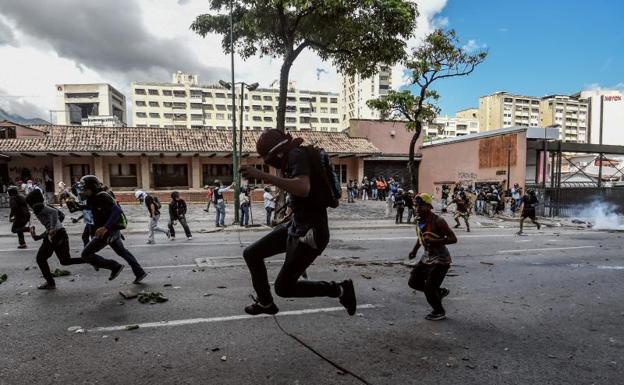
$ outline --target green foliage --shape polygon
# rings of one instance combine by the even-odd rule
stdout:
[[[417,12],[415,3],[404,0],[244,0],[233,0],[233,12],[235,49],[244,59],[254,55],[290,58],[297,55],[305,48],[311,48],[323,59],[331,62],[338,70],[347,74],[359,73],[365,76],[374,75],[379,64],[392,64],[403,58],[406,40],[411,37],[415,28]],[[210,7],[213,13],[198,16],[191,26],[192,30],[203,36],[213,32],[222,35],[222,47],[225,52],[230,52],[230,31],[229,0],[210,0]]]

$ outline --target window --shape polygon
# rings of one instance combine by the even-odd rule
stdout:
[[[304,114],[310,113],[311,112],[310,108],[305,107],[301,107],[303,108],[300,108],[300,112]]]
[[[338,103],[338,99],[336,98],[331,98],[330,102],[334,104]]]
[[[202,95],[205,99],[206,98],[212,97],[212,96],[211,92],[203,92]]]
[[[262,118],[259,116],[253,116],[252,120],[255,121],[262,121]]]
[[[159,107],[159,103],[155,101],[150,101],[149,104],[150,107]]]
[[[188,166],[185,164],[153,164],[153,168],[154,184],[156,188],[188,188]]]
[[[163,90],[163,95],[166,96],[172,96],[172,91],[170,90]]]
[[[135,94],[140,95],[146,95],[146,93],[145,89],[137,89],[139,88],[135,89]]]
[[[204,105],[203,108],[206,110],[212,110],[214,109],[213,105],[209,104],[208,105]]]
[[[291,102],[295,102],[296,100],[296,98],[294,97],[287,97],[287,101]]]
[[[163,102],[163,107],[166,107],[171,108],[173,104],[172,102]]]
[[[328,102],[328,98],[326,97],[321,97],[320,100],[321,103],[326,103]]]
[[[110,176],[110,186],[114,188],[133,188],[137,187],[137,169],[136,164],[109,164]]]
[[[204,113],[204,118],[207,119],[212,119],[212,114],[210,113]]]
[[[16,138],[16,128],[14,127],[5,127],[5,129],[0,130],[0,139],[5,139]]]
[[[186,109],[186,103],[182,102],[174,102],[173,105],[173,109]]]
[[[164,117],[168,119],[172,119],[173,118],[173,114],[171,113],[164,113]]]
[[[320,121],[321,119],[321,123],[330,123],[330,119],[328,118],[321,118]]]
[[[339,179],[340,179],[341,183],[347,183],[347,166],[346,164],[342,164],[340,165],[334,165],[334,170]]]
[[[136,115],[137,117],[142,118],[146,118],[147,116],[145,112],[137,112]]]
[[[191,109],[202,109],[202,104],[200,103],[191,103]]]
[[[266,101],[271,101],[273,100],[271,96],[263,96],[263,100]]]
[[[264,112],[265,111],[273,111],[273,106],[265,105],[263,107]]]
[[[296,123],[296,118],[292,117],[286,117],[285,122],[288,123]]]
[[[157,124],[152,124],[148,126],[151,128],[157,128],[161,127]]]
[[[191,114],[191,120],[197,121],[198,120],[203,120],[203,114]]]
[[[321,107],[320,110],[321,113],[326,113],[328,112],[328,108],[326,107]]]
[[[262,106],[258,105],[252,105],[252,110],[255,111],[262,111]]]
[[[174,90],[173,93],[174,97],[186,97],[186,92],[181,90]]]
[[[300,122],[303,123],[310,123],[310,118],[308,117],[300,117]]]
[[[233,168],[232,164],[204,164],[202,168],[202,173],[203,185],[214,185],[214,181],[217,179],[226,185],[231,184],[233,180]],[[216,127],[218,128],[225,129],[225,127]]]
[[[252,100],[255,100],[260,101],[262,99],[260,95],[252,95]]]
[[[216,106],[216,110],[220,111],[224,111],[226,110],[226,106],[224,105],[216,105],[215,108]]]
[[[159,95],[159,93],[157,89],[150,89],[148,90],[149,94],[150,95]]]
[[[144,101],[136,101],[136,106],[143,107],[147,106],[146,105],[146,102]]]
[[[90,165],[86,164],[74,164],[69,166],[70,172],[70,177],[72,181],[78,180],[84,176],[86,175],[90,175],[91,174],[90,169]]]
[[[339,113],[338,112],[338,109],[336,108],[331,108],[330,111],[330,113],[335,114]]]
[[[149,113],[149,117],[152,118],[160,118],[160,114],[158,113]]]
[[[187,119],[187,115],[185,114],[175,113],[177,114],[174,114],[173,120],[185,120]]]
[[[273,118],[271,117],[265,117],[262,119],[266,122],[272,122],[273,120]]]
[[[192,98],[202,98],[202,92],[198,90],[191,90],[190,93]]]
[[[225,98],[225,94],[223,93],[215,93],[215,97],[218,98]]]
[[[225,120],[225,115],[222,113],[217,113],[216,115],[216,119],[219,120]]]
[[[331,123],[337,123],[335,124],[339,123],[339,119],[333,118],[331,119]]]

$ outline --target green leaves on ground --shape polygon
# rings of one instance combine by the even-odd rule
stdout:
[[[8,278],[7,274],[3,274],[1,275],[0,276],[0,284],[2,284],[2,283],[7,281],[8,279]]]
[[[71,272],[66,270],[62,270],[57,268],[51,273],[53,277],[58,277],[67,276],[71,275]]]
[[[147,303],[152,304],[159,303],[163,303],[168,301],[168,298],[164,297],[162,293],[158,292],[142,292],[138,294],[138,301],[141,303]]]

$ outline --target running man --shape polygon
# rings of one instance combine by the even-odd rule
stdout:
[[[139,202],[144,204],[147,208],[150,219],[148,226],[148,237],[147,244],[155,244],[154,235],[156,231],[163,233],[169,239],[171,238],[171,234],[169,230],[159,226],[160,213],[161,205],[158,199],[146,193],[141,190],[135,191],[135,197]]]
[[[177,191],[171,192],[171,201],[169,204],[169,218],[168,227],[171,241],[175,240],[175,227],[176,222],[179,222],[183,229],[188,240],[192,240],[192,235],[186,220],[187,206],[185,201],[180,197],[180,193]]]
[[[450,293],[448,289],[440,287],[451,265],[451,255],[446,245],[457,243],[457,238],[444,219],[432,212],[432,196],[422,192],[415,199],[417,215],[417,238],[415,246],[409,255],[409,259],[414,259],[420,247],[424,246],[424,254],[412,270],[408,284],[413,289],[424,292],[427,301],[434,310],[424,318],[433,321],[445,320],[446,312],[442,304],[442,299]]]
[[[525,218],[529,218],[533,224],[535,224],[538,230],[542,229],[541,228],[541,224],[537,222],[536,217],[536,207],[539,202],[536,195],[535,191],[529,188],[522,198],[521,202],[520,207],[522,207],[522,211],[520,223],[520,229],[518,235],[523,235],[523,226]]]
[[[454,215],[454,219],[456,222],[455,228],[459,228],[461,225],[459,219],[463,218],[467,228],[467,232],[470,232],[469,218],[470,214],[470,202],[467,197],[465,193],[462,191],[455,196],[451,203],[456,203],[456,211]]]
[[[11,232],[18,235],[18,249],[26,249],[27,247],[25,240],[24,234],[30,231],[28,225],[30,221],[30,212],[25,198],[19,194],[17,186],[10,186],[7,190],[10,208],[9,221],[12,222]]]
[[[283,176],[275,176],[261,171],[252,166],[244,166],[240,169],[244,177],[263,180],[287,192],[290,196],[290,203],[293,213],[292,221],[278,225],[268,234],[245,249],[243,255],[251,274],[252,282],[257,295],[253,303],[244,309],[250,315],[267,314],[276,314],[279,310],[272,297],[264,259],[286,252],[285,261],[274,283],[276,294],[281,297],[329,297],[338,298],[341,304],[346,308],[349,315],[354,315],[356,311],[356,298],[352,280],[345,280],[339,283],[322,281],[314,281],[300,278],[305,271],[324,250],[329,242],[329,233],[327,211],[328,203],[322,199],[328,196],[329,185],[326,172],[329,162],[327,157],[323,158],[322,153],[311,147],[301,147],[303,139],[293,137],[274,128],[263,132],[256,145],[257,151],[265,163],[281,171]]]

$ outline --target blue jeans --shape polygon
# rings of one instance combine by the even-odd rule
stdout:
[[[240,224],[243,226],[247,226],[249,223],[249,211],[250,207],[247,205],[243,205],[240,207],[241,211],[241,217]]]
[[[225,222],[225,204],[226,203],[222,202],[216,205],[216,218],[215,222],[216,226],[223,226],[225,225],[224,220]]]

